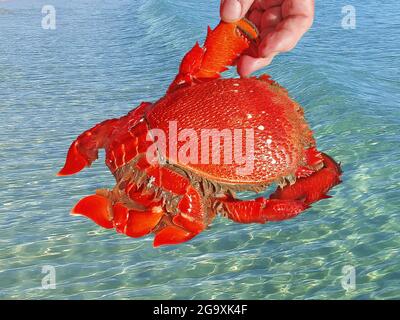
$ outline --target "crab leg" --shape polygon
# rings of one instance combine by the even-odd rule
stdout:
[[[141,237],[150,233],[157,226],[164,214],[164,213],[160,206],[154,206],[144,211],[140,211],[132,209],[128,209],[125,205],[119,202],[114,203],[106,196],[95,194],[86,197],[80,200],[70,212],[74,215],[82,215],[87,217],[100,226],[108,229],[115,228],[117,232],[123,233],[131,237]]]
[[[98,150],[104,147],[108,137],[114,129],[118,123],[120,119],[110,119],[112,120],[107,120],[98,124],[92,128],[82,133],[71,145],[68,151],[66,161],[64,167],[59,171],[58,176],[72,175],[80,171],[84,168],[90,166],[92,162],[98,158]]]
[[[190,240],[205,229],[212,218],[208,217],[205,213],[202,197],[196,189],[192,187],[189,180],[185,177],[165,167],[157,165],[151,165],[143,158],[136,165],[136,170],[141,168],[144,179],[127,182],[122,191],[125,195],[118,197],[116,201],[111,192],[98,191],[98,194],[88,196],[80,200],[72,210],[72,214],[83,215],[89,218],[99,225],[106,228],[115,228],[119,232],[135,238],[144,236],[151,233],[155,233],[154,246],[177,244]],[[171,212],[168,206],[162,199],[161,190],[171,194],[178,200],[175,204],[176,208]],[[129,205],[130,201],[134,204],[134,208]],[[125,203],[119,202],[125,199]]]
[[[228,215],[228,218],[239,223],[265,223],[269,221],[278,221],[293,218],[310,206],[301,201],[291,200],[272,200],[263,198],[259,198],[255,200],[244,201],[235,199],[224,200],[222,201],[225,211]]]
[[[164,208],[165,214],[165,225],[156,231],[156,235],[154,239],[154,246],[178,244],[189,240],[204,230],[209,222],[209,218],[206,216],[202,198],[198,191],[192,187],[189,180],[185,177],[177,173],[166,167],[156,165],[148,167],[144,170],[149,178],[147,187],[154,187],[170,193],[179,198],[176,206],[175,213],[168,212],[168,208]],[[130,198],[137,201],[144,195],[134,195],[130,193]]]
[[[99,195],[95,194],[86,197],[80,200],[74,207],[71,211],[71,214],[76,215],[83,215],[87,217],[93,221],[100,226],[109,229],[114,227],[112,220],[112,208],[110,200],[106,197]]]
[[[341,182],[340,177],[342,172],[339,164],[334,161],[331,157],[323,153],[320,153],[324,164],[323,168],[307,177],[300,178],[292,185],[288,185],[282,188],[278,188],[270,197],[270,199],[291,200],[301,200],[308,205],[325,198],[329,198],[327,192],[333,187]]]
[[[301,177],[292,185],[285,186],[283,189],[279,188],[271,195],[269,199],[259,198],[255,200],[243,201],[231,198],[230,199],[221,201],[228,216],[232,220],[241,223],[264,223],[268,221],[278,221],[292,218],[308,208],[312,203],[330,197],[326,194],[331,188],[340,183],[341,170],[339,165],[330,157],[323,153],[318,152],[313,148],[307,151],[307,165],[315,165],[323,160],[324,167],[316,172],[307,172],[307,176]],[[303,175],[306,173],[305,168],[300,171]]]
[[[98,158],[98,151],[102,148],[106,148],[110,139],[109,139],[114,130],[120,130],[132,122],[138,121],[142,117],[144,112],[151,104],[144,102],[126,116],[118,119],[112,119],[101,122],[92,128],[82,133],[71,145],[68,151],[66,161],[63,168],[58,172],[58,176],[62,176],[71,175],[77,173],[86,167],[90,166],[92,162]],[[107,152],[107,165],[111,165],[112,172],[120,165],[126,160],[125,151],[116,148],[113,155]],[[127,139],[132,143],[136,143],[127,130]],[[136,146],[131,146],[130,148],[126,147],[125,150],[137,150]],[[119,147],[123,146],[119,141]],[[136,154],[130,154],[131,158]]]
[[[204,230],[208,223],[201,197],[197,190],[190,185],[190,181],[181,175],[165,167],[156,165],[151,166],[144,170],[148,178],[146,188],[131,188],[128,192],[130,198],[139,203],[145,205],[150,205],[150,201],[156,202],[156,207],[153,203],[152,210],[161,213],[160,219],[155,220],[145,213],[135,213],[136,218],[127,221],[127,232],[125,232],[128,236],[143,235],[153,232],[156,234],[154,240],[154,246],[168,245],[177,244],[188,241]],[[174,213],[168,211],[168,206],[164,206],[161,201],[154,197],[157,192],[146,192],[148,188],[168,192],[179,198]],[[138,217],[140,216],[141,225],[148,226],[147,229],[142,227],[146,231],[143,233],[138,232]]]
[[[197,42],[194,47],[186,54],[182,60],[179,68],[179,72],[175,79],[170,86],[167,93],[171,93],[181,87],[184,87],[209,80],[215,79],[220,77],[220,73],[227,70],[227,66],[233,65],[240,54],[250,47],[252,41],[258,37],[258,31],[248,20],[243,19],[235,23],[226,23],[221,21],[217,27],[213,30],[209,27],[206,39],[203,48]]]

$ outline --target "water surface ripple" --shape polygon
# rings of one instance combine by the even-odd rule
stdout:
[[[399,214],[400,182],[399,114],[400,96],[400,74],[399,1],[375,2],[367,1],[357,4],[357,27],[354,31],[341,29],[341,7],[348,4],[342,1],[317,1],[315,25],[293,52],[279,56],[266,71],[288,89],[291,95],[305,107],[307,119],[315,132],[319,147],[342,162],[344,171],[343,183],[332,191],[333,199],[315,204],[311,210],[290,221],[265,225],[240,225],[218,218],[207,231],[185,245],[153,249],[151,238],[136,240],[97,227],[89,220],[70,216],[68,211],[78,199],[98,188],[111,186],[114,181],[101,162],[75,176],[59,179],[54,175],[62,165],[69,143],[82,131],[105,119],[123,115],[143,100],[154,101],[162,95],[176,71],[180,58],[197,40],[204,39],[207,24],[215,25],[218,21],[218,1],[148,0],[128,1],[52,0],[57,12],[57,29],[53,31],[41,29],[41,8],[47,1],[21,1],[0,2],[0,298],[99,299],[157,298],[176,299],[241,298],[254,299],[377,298],[400,298],[400,218]],[[341,286],[341,272],[344,265],[355,266],[357,274],[356,290],[346,293]],[[42,268],[45,264],[56,267],[57,289],[41,290]]]

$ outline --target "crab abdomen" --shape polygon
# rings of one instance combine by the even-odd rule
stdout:
[[[312,134],[304,118],[302,108],[290,98],[285,90],[265,76],[258,79],[219,79],[179,90],[160,99],[146,115],[150,128],[161,129],[166,135],[166,147],[159,150],[166,158],[182,167],[214,181],[224,183],[247,184],[263,184],[272,182],[294,173],[302,163],[305,149],[314,145]]]

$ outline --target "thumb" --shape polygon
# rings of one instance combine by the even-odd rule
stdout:
[[[238,72],[241,77],[248,77],[254,72],[270,64],[277,53],[271,53],[271,54],[265,57],[261,58],[255,58],[251,56],[245,55],[241,56],[238,62],[237,66]]]
[[[220,11],[221,19],[226,22],[233,22],[238,20],[244,17],[248,11],[254,1],[255,0],[222,0],[221,2]]]

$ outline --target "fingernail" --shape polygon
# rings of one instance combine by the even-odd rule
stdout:
[[[237,20],[240,19],[242,7],[240,2],[237,0],[225,0],[222,6],[222,19],[227,22],[232,22]]]

